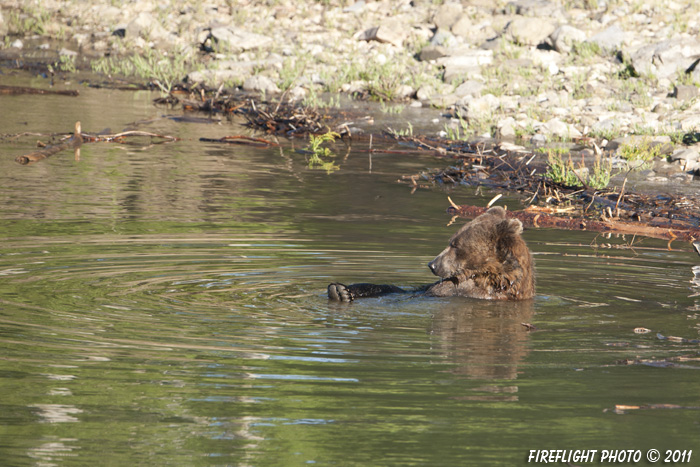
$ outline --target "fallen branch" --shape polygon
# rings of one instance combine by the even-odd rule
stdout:
[[[0,85],[0,94],[5,95],[15,95],[38,94],[50,94],[54,95],[77,96],[80,94],[77,90],[49,90],[37,88],[27,87]]]
[[[31,153],[16,157],[15,161],[22,165],[28,165],[40,161],[60,152],[67,149],[74,149],[76,153],[76,158],[79,158],[79,153],[80,147],[83,143],[83,140],[81,132],[81,126],[80,122],[75,122],[75,132],[70,138],[58,144],[44,147],[44,148]]]
[[[179,138],[171,136],[141,131],[127,131],[111,135],[90,135],[81,133],[81,123],[76,121],[75,130],[72,136],[58,144],[47,146],[37,151],[31,153],[16,157],[15,161],[22,165],[28,165],[45,159],[62,151],[69,149],[74,149],[76,160],[80,159],[80,148],[84,143],[103,142],[110,142],[123,143],[129,137],[141,137],[160,138],[166,141],[179,141]]]
[[[164,135],[136,130],[132,130],[110,135],[84,135],[83,137],[85,142],[112,142],[123,143],[126,137],[139,136],[143,137],[160,138],[169,141],[179,141],[180,138],[168,135]]]
[[[541,210],[529,208],[523,211],[510,211],[509,216],[518,219],[527,227],[540,228],[555,228],[567,230],[576,230],[638,235],[669,240],[694,241],[700,238],[700,228],[684,225],[674,225],[670,220],[664,226],[655,226],[640,222],[628,222],[611,219],[595,220],[573,217],[563,217],[555,216],[545,213]],[[447,212],[453,215],[469,218],[474,218],[485,212],[487,208],[467,205],[455,206],[453,205],[447,208]]]
[[[199,141],[204,142],[211,142],[233,144],[240,144],[264,147],[276,147],[280,144],[273,142],[260,138],[251,137],[240,135],[235,136],[226,136],[218,139],[212,138],[200,138]]]

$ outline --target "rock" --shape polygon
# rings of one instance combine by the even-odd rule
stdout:
[[[63,48],[59,50],[59,56],[76,57],[78,56],[78,52],[65,48]]]
[[[601,134],[602,133],[606,134],[613,133],[613,134],[623,132],[627,128],[629,124],[629,120],[623,116],[619,117],[615,117],[605,118],[598,121],[594,123],[591,127],[590,132],[595,133]]]
[[[189,83],[202,83],[212,87],[217,87],[223,84],[241,84],[247,75],[238,70],[216,70],[208,69],[206,70],[190,72],[185,79]]]
[[[454,90],[454,94],[461,98],[467,96],[479,96],[481,92],[485,87],[483,83],[479,81],[473,80],[467,80],[461,84]]]
[[[514,139],[516,136],[515,125],[516,125],[514,117],[508,117],[508,118],[501,120],[497,123],[497,137],[504,139]],[[505,149],[502,144],[500,149]]]
[[[498,148],[504,151],[512,152],[527,153],[529,152],[528,149],[523,146],[507,142],[502,142],[498,144]]]
[[[588,39],[588,42],[596,44],[602,49],[611,50],[618,50],[626,39],[627,33],[616,25],[614,25],[600,32]]]
[[[561,8],[550,1],[544,0],[516,0],[508,3],[506,7],[506,11],[513,11],[516,15],[554,18],[559,18],[563,16]]]
[[[249,61],[239,61],[229,60],[212,62],[214,67],[210,69],[192,72],[187,75],[187,83],[194,83],[200,82],[213,87],[217,87],[222,84],[233,85],[241,85],[247,78],[251,76],[256,68],[268,68],[274,66],[279,66],[282,62],[282,58],[271,58],[273,59]]]
[[[355,37],[359,40],[370,41],[374,40],[379,42],[392,44],[398,47],[402,46],[403,41],[406,36],[406,26],[401,22],[395,19],[391,19],[383,22],[381,25],[370,28],[362,32]]]
[[[547,139],[545,135],[539,133],[534,135],[533,136],[530,141],[531,144],[535,146],[542,146],[547,143]]]
[[[220,49],[234,53],[263,48],[272,43],[273,39],[264,35],[249,32],[233,27],[215,27],[210,30],[203,42],[203,47],[207,50],[213,50],[213,45],[217,44]]]
[[[487,50],[474,49],[467,47],[456,49],[448,49],[448,56],[437,59],[437,64],[444,67],[457,66],[455,67],[468,68],[491,64],[493,61],[493,51]]]
[[[552,135],[564,139],[569,139],[581,137],[583,135],[575,127],[562,121],[557,118],[553,118],[540,127],[540,131],[546,135]]]
[[[168,33],[150,13],[142,11],[134,19],[129,22],[125,28],[125,38],[136,38],[140,37],[148,40],[160,39],[168,35]]]
[[[700,153],[697,149],[693,147],[687,148],[682,148],[676,151],[670,155],[671,161],[677,161],[686,166],[692,163],[697,162],[700,157]]]
[[[470,76],[474,74],[478,74],[480,71],[479,67],[466,67],[451,65],[445,67],[443,75],[443,82],[449,84],[457,82],[462,82]]]
[[[349,83],[345,83],[341,86],[341,90],[345,93],[350,95],[363,94],[368,87],[368,82],[364,80],[357,80]]]
[[[396,98],[400,100],[402,99],[406,99],[410,98],[416,94],[416,90],[412,87],[404,84],[397,87],[395,94]]]
[[[564,54],[570,52],[574,43],[586,41],[586,33],[570,25],[561,25],[549,37],[550,43],[557,52]]]
[[[296,86],[290,89],[287,93],[287,98],[291,101],[300,101],[304,99],[308,94],[308,90],[300,86]]]
[[[676,85],[672,94],[672,96],[679,100],[690,100],[698,96],[700,93],[697,86],[693,85]]]
[[[458,19],[462,16],[463,8],[461,4],[456,2],[451,2],[449,3],[445,3],[440,6],[433,17],[433,22],[438,29],[448,29],[457,22]]]
[[[19,39],[17,39],[11,43],[10,46],[14,48],[21,49],[22,49],[24,45],[22,41]]]
[[[352,5],[343,9],[344,14],[345,13],[359,13],[364,9],[365,5],[366,5],[364,0],[360,0]]]
[[[482,119],[490,116],[499,104],[499,99],[491,94],[487,94],[481,97],[465,97],[458,102],[456,108],[457,114],[464,118],[476,120]]]
[[[658,177],[658,175],[667,177],[676,173],[678,173],[678,165],[669,163],[662,159],[657,159],[652,162],[652,169],[655,173]]]
[[[630,52],[629,55],[632,65],[637,72],[641,74],[652,74],[660,78],[675,78],[676,74],[679,70],[685,71],[691,67],[700,55],[700,42],[694,39],[681,37],[662,41],[640,47]]]
[[[8,32],[8,28],[7,24],[4,20],[3,15],[1,10],[0,13],[0,36],[5,36]]]
[[[281,91],[274,82],[269,78],[265,76],[260,75],[256,75],[250,77],[246,79],[243,85],[243,90],[248,91],[256,91],[268,93],[278,93]]]
[[[671,106],[667,103],[663,102],[661,102],[657,104],[652,108],[652,112],[658,114],[664,114],[670,111],[671,110]]]
[[[507,26],[504,32],[505,37],[519,44],[524,45],[535,46],[541,43],[554,32],[555,26],[547,20],[531,17],[515,17]]]
[[[442,29],[438,29],[437,31],[430,40],[430,45],[435,46],[441,46],[448,47],[453,46],[456,42],[455,37],[451,33],[447,31]]]
[[[694,114],[696,115],[691,115],[681,120],[680,124],[681,130],[686,132],[693,131],[697,128],[700,128],[700,115]]]
[[[435,91],[432,87],[428,85],[424,85],[419,88],[416,93],[416,97],[417,99],[422,101],[430,99],[433,95],[434,95]]]
[[[468,15],[464,14],[451,26],[451,31],[454,35],[462,37],[467,37],[472,34],[475,28],[471,20]]]
[[[426,45],[421,51],[418,56],[419,60],[423,61],[427,61],[436,60],[443,57],[447,56],[447,52],[445,48],[439,45]]]

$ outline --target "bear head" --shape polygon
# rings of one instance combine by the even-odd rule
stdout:
[[[507,219],[505,210],[501,207],[493,207],[462,227],[451,238],[448,245],[428,266],[433,273],[443,279],[459,280],[463,277],[470,278],[477,276],[489,276],[499,283],[505,279],[512,282],[514,271],[518,277],[524,268],[526,273],[531,273],[531,260],[529,251],[521,235],[523,230],[522,223],[516,219]]]

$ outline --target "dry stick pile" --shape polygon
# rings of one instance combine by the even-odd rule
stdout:
[[[248,126],[279,135],[289,136],[324,133],[328,131],[331,118],[329,115],[321,113],[318,109],[290,103],[283,103],[284,97],[283,94],[278,103],[258,102],[248,96],[234,95],[221,95],[221,89],[212,97],[207,97],[203,89],[199,92],[182,90],[180,92],[171,94],[168,98],[156,100],[160,103],[175,104],[180,102],[185,110],[235,114],[242,115],[247,121]]]
[[[425,173],[402,177],[401,183],[409,183],[416,187],[432,186],[436,183],[475,185],[521,193],[528,206],[525,211],[511,213],[525,224],[534,227],[552,227],[573,230],[588,230],[635,234],[659,238],[684,240],[688,241],[700,239],[700,199],[686,196],[658,195],[641,194],[614,188],[599,190],[588,187],[571,187],[556,183],[544,175],[546,168],[533,166],[534,154],[504,150],[500,145],[435,142],[430,145],[432,151],[456,158],[460,163],[434,173]],[[453,214],[466,217],[474,217],[483,212],[484,208],[454,205],[447,210]],[[416,141],[417,146],[426,147],[425,141]],[[565,218],[561,213],[569,213]]]

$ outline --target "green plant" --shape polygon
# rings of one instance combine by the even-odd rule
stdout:
[[[588,98],[592,96],[592,91],[590,87],[587,82],[587,75],[583,73],[578,73],[572,77],[571,82],[574,88],[572,94],[573,99],[583,99]]]
[[[76,72],[76,57],[72,55],[62,55],[59,57],[59,61],[55,62],[53,66],[59,70],[64,72],[68,72],[72,73]]]
[[[566,162],[562,159],[561,155],[553,151],[548,152],[547,170],[544,176],[556,183],[568,186],[581,186],[581,183],[575,172],[575,168],[570,157]]]
[[[597,43],[585,41],[580,42],[576,42],[572,43],[572,47],[571,54],[572,54],[583,60],[586,60],[598,56],[602,55],[602,49]]]
[[[541,147],[542,148],[537,148],[536,152],[544,154],[556,154],[560,155],[569,154],[571,149],[565,146],[558,146],[556,147],[551,147],[547,148]]]
[[[32,34],[43,35],[46,33],[46,26],[51,17],[51,13],[44,9],[39,7],[25,6],[23,13],[17,10],[11,11],[8,17],[8,21],[9,29],[19,34],[26,35]]]
[[[657,144],[652,144],[649,139],[637,144],[634,143],[630,144],[624,144],[618,148],[617,153],[620,157],[629,162],[635,162],[640,161],[642,162],[641,167],[645,167],[652,161],[660,155],[661,146]]]
[[[398,130],[398,131],[391,128],[388,128],[388,132],[393,135],[398,137],[399,136],[412,137],[413,135],[413,127],[411,123],[412,122],[407,122],[407,128],[402,130]]]
[[[688,73],[683,70],[679,70],[677,73],[676,78],[676,84],[679,85],[694,85],[696,86],[697,84],[693,78],[693,74],[692,73]]]
[[[605,163],[598,157],[594,163],[593,170],[589,175],[587,183],[590,187],[597,189],[601,189],[605,188],[609,185],[612,174],[612,163],[609,158]]]
[[[595,130],[591,130],[588,134],[590,137],[602,140],[607,140],[609,141],[620,135],[620,129],[616,127],[609,128],[604,128]]]
[[[548,153],[547,170],[544,176],[554,182],[566,186],[574,187],[583,186],[583,183],[592,188],[597,189],[602,189],[608,186],[612,175],[612,165],[610,161],[604,162],[597,158],[592,169],[593,170],[585,170],[585,166],[582,161],[578,168],[576,168],[570,156],[565,162],[559,153],[550,150]]]
[[[398,114],[402,112],[406,106],[402,105],[397,105],[391,106],[387,105],[385,101],[381,100],[381,110],[383,113],[394,114]]]
[[[119,75],[127,77],[133,76],[148,80],[160,88],[162,92],[169,93],[175,83],[185,77],[189,69],[194,67],[191,58],[185,54],[176,54],[172,57],[155,50],[147,49],[142,53],[123,58],[105,57],[91,62],[92,71],[109,75]]]
[[[324,100],[320,98],[316,91],[312,88],[302,102],[303,106],[307,107],[316,108],[328,108],[332,107],[339,108],[340,106],[340,95],[330,96],[328,101],[324,101]]]
[[[460,116],[459,117],[459,126],[451,126],[447,124],[444,125],[444,130],[446,134],[446,138],[453,141],[466,140],[469,134],[469,123]]]
[[[290,89],[303,73],[307,65],[307,60],[304,58],[290,58],[285,60],[279,73],[280,81],[279,87],[283,91]]]
[[[666,131],[665,134],[670,137],[671,141],[674,145],[682,144],[684,140],[685,132],[681,131]]]
[[[340,168],[336,165],[335,165],[333,161],[324,160],[324,158],[334,158],[335,155],[329,148],[322,146],[326,143],[334,143],[336,139],[341,136],[337,133],[329,130],[327,133],[319,135],[309,135],[309,144],[306,149],[309,153],[309,168],[321,168],[325,170],[329,173]]]

